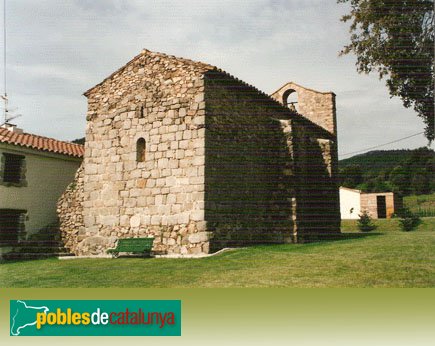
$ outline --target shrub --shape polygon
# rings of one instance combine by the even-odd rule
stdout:
[[[420,217],[416,214],[412,212],[407,208],[403,208],[398,214],[400,218],[399,222],[400,224],[401,229],[406,232],[411,231],[418,226],[421,222],[421,221]]]
[[[375,230],[377,227],[373,222],[371,217],[370,216],[367,211],[363,211],[359,216],[358,224],[357,224],[360,231],[365,232],[369,232]]]

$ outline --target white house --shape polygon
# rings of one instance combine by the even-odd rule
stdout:
[[[81,163],[84,151],[83,146],[31,134],[24,133],[13,125],[6,124],[0,127],[0,254],[21,241],[26,239],[32,234],[57,221],[56,202],[69,184],[73,181],[74,175]]]
[[[340,207],[341,219],[359,219],[359,214],[363,211],[367,211],[371,217],[376,219],[385,218],[391,218],[393,214],[402,208],[402,199],[392,192],[368,193],[364,193],[359,190],[342,187],[340,187]]]
[[[346,188],[341,186],[339,191],[340,197],[340,207],[341,219],[358,219],[361,212],[361,191],[359,190]]]

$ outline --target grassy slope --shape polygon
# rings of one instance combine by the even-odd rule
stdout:
[[[115,260],[101,259],[86,259],[62,261],[54,259],[0,264],[0,287],[7,287],[435,287],[435,218],[427,218],[417,231],[406,233],[398,231],[397,220],[386,220],[378,221],[379,227],[375,234],[366,236],[357,233],[357,238],[351,239],[354,233],[350,233],[347,240],[311,244],[263,246],[241,249],[205,259],[151,259],[127,258]],[[343,232],[355,232],[355,224],[352,220],[343,223]]]
[[[411,211],[416,212],[420,210],[434,210],[435,212],[435,193],[431,194],[425,195],[413,195],[404,197],[403,202],[405,207],[409,207]]]

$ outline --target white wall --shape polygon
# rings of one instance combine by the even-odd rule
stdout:
[[[361,211],[360,191],[340,187],[340,205],[341,219],[359,219],[359,215]],[[353,207],[352,213],[350,212]]]
[[[27,187],[22,187],[6,186],[0,185],[0,208],[27,210],[26,232],[28,235],[36,232],[51,223],[57,221],[56,206],[57,201],[68,185],[73,181],[74,175],[80,164],[81,160],[76,158],[72,158],[62,155],[52,154],[34,150],[24,149],[12,145],[0,144],[0,158],[4,152],[14,154],[24,155],[26,163],[26,172],[25,176],[27,183]]]

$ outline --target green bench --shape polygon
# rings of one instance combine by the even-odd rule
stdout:
[[[121,252],[126,252],[138,254],[142,254],[145,257],[149,257],[151,253],[152,248],[154,239],[152,236],[148,238],[126,238],[118,240],[116,248],[107,250],[107,253],[112,254],[112,258],[117,258]]]

